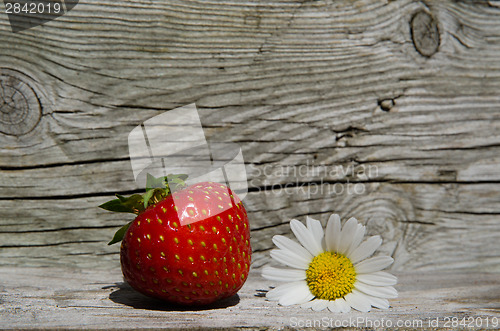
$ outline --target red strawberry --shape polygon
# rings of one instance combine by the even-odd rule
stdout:
[[[218,183],[206,182],[195,184],[173,193],[169,192],[169,186],[160,189],[158,183],[168,184],[166,178],[155,178],[149,175],[146,195],[134,195],[128,198],[121,197],[100,206],[105,209],[115,211],[131,211],[138,214],[136,219],[119,230],[110,244],[118,241],[123,237],[121,248],[121,265],[125,280],[136,290],[146,295],[181,304],[207,304],[234,295],[242,287],[248,275],[251,257],[250,236],[247,213],[240,199],[227,187]],[[173,182],[179,184],[186,177],[182,175],[174,177]]]

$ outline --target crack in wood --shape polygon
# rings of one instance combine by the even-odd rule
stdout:
[[[100,197],[113,197],[116,195],[114,194],[130,195],[138,193],[144,193],[144,190],[140,189],[134,190],[125,190],[117,192],[96,192],[80,194],[55,195],[47,196],[36,196],[14,197],[0,197],[0,201],[13,200],[17,201],[28,200],[39,200],[43,201],[56,200],[67,200],[65,199],[71,200],[87,198]]]
[[[59,232],[77,230],[83,230],[106,229],[115,228],[117,229],[123,225],[123,224],[119,225],[106,225],[86,226],[64,227],[48,229],[39,229],[19,230],[9,231],[1,230],[1,224],[0,227],[0,233],[9,234],[21,234],[36,233],[43,232],[41,233],[52,232]]]
[[[75,244],[96,243],[103,243],[103,241],[101,240],[82,240],[80,241],[70,241],[54,243],[38,244],[30,244],[10,245],[0,245],[0,249],[15,248],[13,249],[20,248],[24,248],[45,247],[49,247],[65,245],[71,244]]]
[[[275,224],[271,224],[264,226],[253,228],[251,226],[251,231],[254,232],[265,230],[267,230],[273,228],[279,227],[285,225],[287,225],[287,223],[279,223]]]
[[[486,180],[463,181],[459,180],[436,180],[432,181],[412,180],[403,181],[394,179],[388,179],[364,180],[356,178],[348,178],[350,179],[328,180],[319,180],[286,182],[259,186],[248,186],[248,193],[268,192],[285,189],[304,188],[315,187],[323,185],[348,184],[364,184],[377,183],[400,184],[409,184],[418,185],[420,184],[433,185],[460,184],[461,185],[492,184],[500,184],[500,180],[496,181]],[[56,195],[11,197],[0,197],[0,201],[20,201],[37,200],[41,201],[60,200],[72,200],[88,198],[103,197],[113,197],[117,194],[124,195],[130,195],[145,192],[141,189],[136,189],[132,190],[124,190],[113,192],[94,192],[79,194]]]
[[[83,160],[79,160],[72,162],[67,162],[51,163],[31,165],[15,166],[0,166],[0,171],[12,171],[33,170],[38,169],[53,168],[71,166],[76,166],[92,164],[107,163],[127,161],[131,159],[128,157],[116,157],[118,158],[95,159]]]

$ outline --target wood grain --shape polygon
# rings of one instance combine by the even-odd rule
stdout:
[[[452,317],[469,324],[475,328],[481,323],[485,329],[487,321],[493,330],[499,323],[499,281],[495,274],[476,273],[472,274],[440,273],[435,274],[417,273],[399,275],[399,297],[390,301],[392,307],[385,311],[375,309],[369,313],[352,312],[347,314],[335,314],[302,309],[297,307],[283,307],[265,299],[265,293],[275,284],[261,278],[258,273],[252,272],[247,282],[237,296],[225,300],[213,306],[195,310],[175,307],[144,297],[122,282],[121,275],[115,271],[94,271],[58,269],[26,268],[0,268],[2,283],[2,301],[0,305],[0,327],[12,329],[36,328],[71,328],[77,325],[87,329],[134,328],[185,328],[205,330],[213,328],[239,330],[296,330],[300,323],[344,323],[348,330],[355,330],[359,328],[380,329],[397,328],[398,323],[409,323],[404,329],[436,330],[436,326],[450,330]],[[385,323],[383,327],[374,327],[367,323]],[[304,328],[303,324],[301,329],[318,329],[318,324],[313,328]],[[431,324],[437,319],[439,324]]]
[[[13,34],[5,14],[0,13],[0,82],[11,76],[23,82],[39,101],[41,116],[33,129],[5,131],[6,121],[0,125],[0,265],[18,266],[118,267],[117,248],[104,245],[125,216],[111,215],[94,208],[117,192],[130,193],[137,191],[128,159],[127,135],[135,126],[157,114],[193,102],[197,103],[207,138],[238,143],[243,149],[251,191],[246,200],[253,228],[254,268],[266,264],[273,234],[289,234],[288,219],[313,215],[324,221],[332,210],[346,217],[354,216],[367,225],[370,233],[384,236],[382,251],[396,257],[395,270],[466,270],[499,271],[500,130],[500,9],[494,2],[385,0],[297,1],[121,1],[83,0],[69,13],[42,26]],[[303,167],[315,170],[298,175],[292,171]],[[417,13],[433,20],[415,23]],[[362,193],[349,193],[349,187],[363,189]]]

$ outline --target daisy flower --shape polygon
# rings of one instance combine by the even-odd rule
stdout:
[[[300,243],[281,235],[274,236],[272,240],[279,249],[272,250],[270,255],[273,259],[289,268],[264,267],[262,273],[263,278],[275,281],[287,282],[269,291],[265,296],[270,300],[277,301],[281,305],[286,306],[299,304],[304,308],[311,308],[316,311],[327,309],[333,312],[349,312],[352,308],[362,312],[368,312],[373,307],[384,309],[389,308],[388,298],[397,298],[397,292],[393,286],[397,281],[396,277],[381,270],[392,264],[394,260],[388,256],[381,256],[371,257],[383,242],[380,236],[373,236],[364,241],[365,227],[357,222],[356,218],[350,218],[341,229],[340,217],[334,213],[329,219],[325,231],[319,221],[307,217],[307,227],[302,223],[296,220],[290,222],[291,230]]]

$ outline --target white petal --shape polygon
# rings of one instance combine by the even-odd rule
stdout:
[[[363,294],[355,290],[352,291],[352,292],[348,294],[344,297],[347,303],[353,308],[359,311],[364,312],[369,312],[371,308],[371,305],[367,297]]]
[[[386,299],[375,297],[368,295],[365,294],[370,302],[372,306],[381,309],[388,309],[389,307],[389,303],[387,299]]]
[[[277,281],[288,281],[286,282],[305,280],[306,274],[304,270],[296,269],[286,269],[270,267],[264,267],[262,271],[262,276],[267,279]]]
[[[356,272],[356,273],[361,274],[366,273],[370,273],[382,270],[394,262],[394,258],[387,256],[376,256],[378,257],[373,257],[366,260],[364,260],[354,265]]]
[[[364,274],[360,274],[355,277],[359,281],[369,285],[380,286],[384,286],[395,285],[397,282],[397,277],[391,274],[381,271],[372,273]]]
[[[371,256],[380,246],[382,243],[382,241],[381,237],[377,235],[378,236],[373,236],[369,238],[360,245],[351,253],[349,257],[352,263],[356,263]]]
[[[307,227],[309,230],[313,235],[317,242],[321,243],[323,239],[324,235],[324,231],[320,221],[314,219],[308,216],[307,215],[306,220]]]
[[[346,253],[352,242],[357,229],[357,224],[358,226],[357,220],[354,218],[350,218],[344,225],[341,232],[340,244],[338,248],[338,252],[344,254]]]
[[[351,306],[342,298],[340,298],[335,300],[335,303],[340,312],[345,313],[346,313],[350,312],[351,308]]]
[[[297,304],[301,304],[308,301],[313,300],[314,296],[310,291],[308,286],[305,281],[297,286],[290,289],[286,294],[282,295],[279,301],[279,305],[287,306]]]
[[[332,312],[336,313],[341,312],[341,311],[337,303],[337,300],[333,301],[329,301],[328,304],[328,309]]]
[[[327,308],[328,306],[329,301],[327,300],[319,299],[315,299],[314,301],[313,299],[313,304],[311,307],[313,311],[321,311]]]
[[[390,286],[374,286],[365,284],[360,282],[356,282],[354,285],[355,289],[356,289],[364,293],[375,297],[386,298],[395,298],[399,295],[398,294],[394,287]]]
[[[312,233],[307,229],[305,225],[297,220],[290,220],[290,226],[292,231],[302,245],[314,256],[318,255],[322,252],[321,243],[315,240],[315,238]]]
[[[303,246],[291,239],[281,235],[275,235],[272,240],[273,242],[278,248],[292,252],[300,258],[308,263],[310,263],[313,257]]]
[[[332,214],[329,219],[327,224],[325,238],[326,244],[326,248],[328,251],[337,252],[338,250],[338,246],[340,243],[341,226],[340,219],[339,215],[335,214]]]
[[[296,255],[290,253],[290,251],[277,249],[275,249],[270,252],[271,259],[272,258],[278,262],[291,267],[294,268],[305,270],[308,268],[309,262],[307,262],[301,259]]]
[[[299,281],[297,282],[293,282],[280,285],[273,289],[268,292],[267,291],[266,297],[267,299],[275,301],[275,300],[279,300],[281,297],[295,288],[299,288],[301,284],[308,284],[304,281]]]
[[[283,250],[275,249],[270,252],[270,256],[278,262],[297,269],[306,270],[308,267],[312,259],[305,259],[299,256],[288,250]]]
[[[346,253],[347,257],[348,256],[357,248],[363,239],[365,233],[366,227],[360,224],[358,224],[356,231],[351,244]]]

